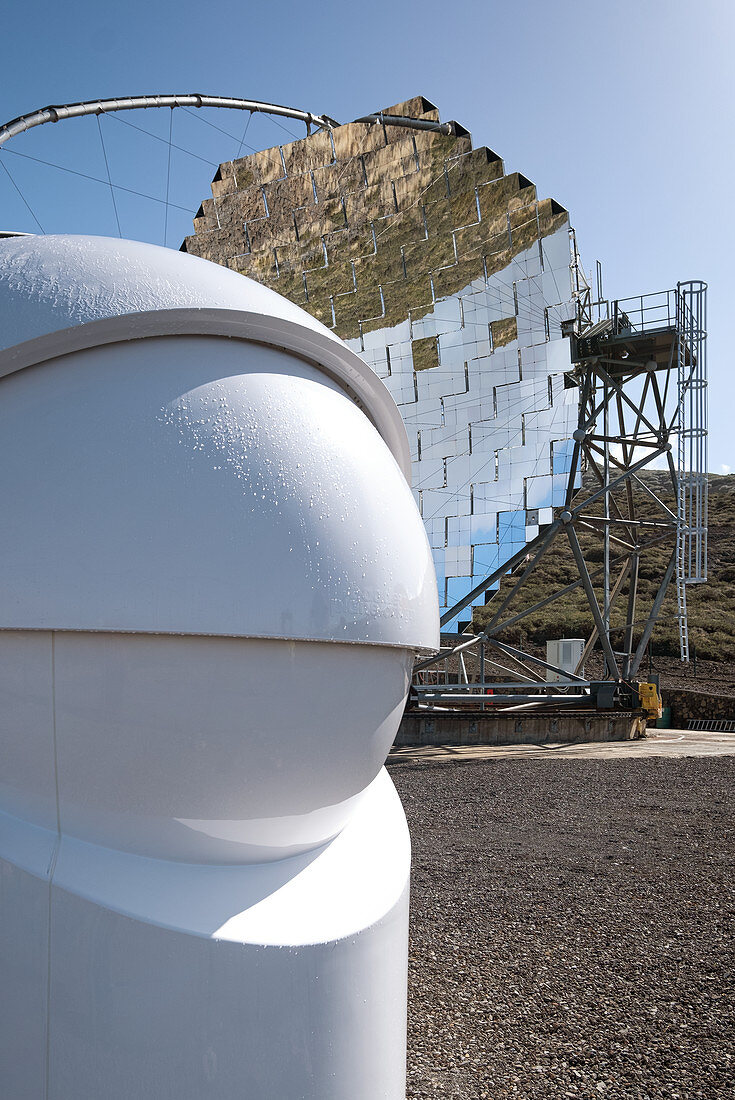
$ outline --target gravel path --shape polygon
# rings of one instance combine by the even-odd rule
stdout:
[[[408,1100],[439,1097],[484,1098],[578,1097],[641,1100],[735,1097],[735,953],[732,936],[735,901],[735,837],[733,827],[735,756],[717,758],[569,760],[504,759],[448,763],[393,763],[389,769],[405,805],[413,840],[412,935],[409,987]]]

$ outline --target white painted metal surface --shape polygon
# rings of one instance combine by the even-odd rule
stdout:
[[[546,641],[546,659],[547,663],[555,666],[572,676],[584,676],[584,669],[578,667],[582,659],[585,646],[585,639],[556,639]],[[546,682],[566,682],[568,678],[551,669],[546,669]]]
[[[412,663],[410,652],[390,647],[243,639],[83,632],[0,632],[0,688],[3,704],[0,722],[0,805],[6,812],[54,830],[58,813],[61,832],[92,843],[162,859],[225,864],[280,859],[323,843],[338,833],[383,765],[403,711]]]
[[[71,235],[23,235],[0,240],[0,300],[3,324],[0,334],[0,376],[72,351],[120,341],[170,334],[215,334],[249,340],[285,349],[315,363],[348,392],[376,426],[408,479],[411,469],[408,444],[401,417],[384,386],[376,383],[374,372],[326,327],[283,297],[244,276],[198,258],[140,242]]]
[[[158,1100],[162,1097],[327,1100],[401,1098],[405,1095],[405,1006],[408,908],[409,843],[403,811],[387,774],[383,772],[336,841],[300,857],[246,868],[150,860],[63,838],[56,856],[54,833],[31,837],[32,827],[0,816],[4,932],[0,944],[4,994],[0,1001],[0,1068],[3,1096],[31,1100],[43,1099],[47,1043],[51,1100]],[[31,874],[20,866],[19,849],[33,867]],[[48,857],[54,861],[53,885],[48,882]]]
[[[420,648],[433,643],[435,584],[429,547],[407,483],[375,428],[339,386],[297,356],[242,340],[171,336],[106,345],[13,373],[0,382],[0,496],[14,521],[6,527],[0,586],[0,627],[144,631],[370,642]]]
[[[369,369],[307,316],[248,280],[198,260],[130,242],[13,238],[0,241],[0,315],[13,343],[0,355],[0,492],[4,521],[0,561],[0,981],[0,1094],[30,1100],[143,1100],[248,1097],[254,1100],[399,1100],[405,1092],[405,1010],[409,845],[403,812],[382,765],[402,715],[414,654],[439,642],[436,589],[426,537],[403,474],[400,418]]]

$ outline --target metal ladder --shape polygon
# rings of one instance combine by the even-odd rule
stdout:
[[[707,522],[708,500],[707,463],[707,378],[706,355],[706,284],[700,281],[677,284],[677,338],[678,402],[675,425],[678,433],[677,462],[677,515],[676,570],[677,600],[681,660],[689,662],[689,651],[686,588],[688,584],[701,583],[707,580]]]

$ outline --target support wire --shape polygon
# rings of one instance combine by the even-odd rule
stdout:
[[[17,192],[35,222],[42,233],[45,233],[45,230],[25,197],[19,186],[16,182],[9,169],[2,158],[0,161],[0,165],[3,169],[10,180],[11,184]]]
[[[121,228],[117,205],[113,188],[108,160],[99,115],[97,115],[96,119],[104,160],[109,188],[116,220],[118,232],[118,236],[122,238]]]
[[[167,233],[170,189],[170,177],[172,141],[173,108],[170,108],[167,162],[166,193],[165,203],[164,226],[164,233],[163,246],[167,247]]]

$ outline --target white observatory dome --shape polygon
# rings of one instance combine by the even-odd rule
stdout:
[[[161,857],[225,862],[285,855],[322,843],[340,829],[354,802],[380,771],[402,713],[415,652],[438,647],[437,585],[424,528],[407,483],[408,447],[400,415],[380,380],[340,340],[298,307],[241,275],[188,255],[136,242],[69,236],[25,236],[0,239],[0,499],[4,518],[0,570],[0,662],[34,680],[34,691],[13,698],[13,718],[0,785],[0,807],[26,820],[61,830],[84,840]],[[58,759],[58,807],[52,773],[54,752]]]

